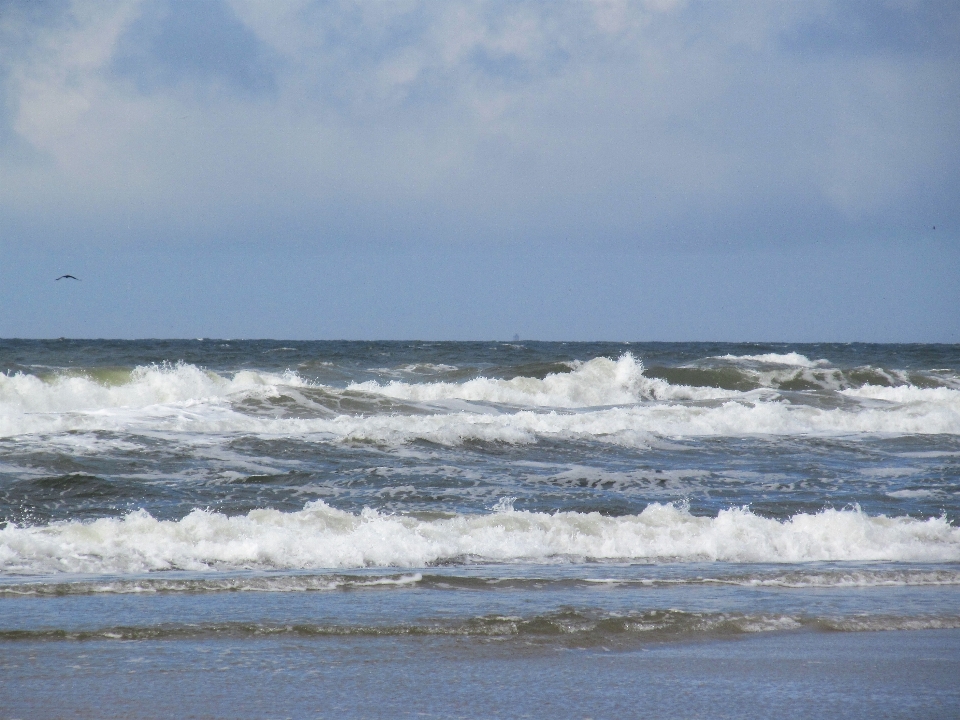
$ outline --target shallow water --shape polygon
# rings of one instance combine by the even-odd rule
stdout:
[[[47,669],[16,660],[0,685],[0,700],[47,677],[65,683],[73,671],[65,663],[96,646],[101,678],[120,672],[136,645],[158,673],[182,673],[193,654],[229,649],[249,665],[223,663],[262,682],[267,669],[249,670],[252,657],[296,665],[323,653],[384,657],[384,672],[399,676],[411,643],[423,643],[433,673],[446,662],[465,662],[478,686],[493,682],[502,658],[534,651],[531,667],[566,668],[579,651],[595,673],[613,652],[610,682],[650,666],[637,652],[679,653],[668,667],[768,641],[750,657],[740,689],[764,675],[761,658],[794,642],[814,653],[872,646],[866,635],[935,639],[941,649],[931,679],[956,670],[960,596],[960,346],[530,343],[381,343],[241,341],[0,341],[0,643],[17,657],[52,658]],[[957,697],[931,684],[928,710],[956,708]],[[632,697],[609,687],[609,701]],[[912,716],[905,704],[890,716]],[[868,676],[879,692],[883,674]]]
[[[6,695],[7,717],[51,718],[76,716],[106,718],[186,717],[218,718],[453,717],[648,717],[777,718],[954,718],[960,709],[956,678],[960,669],[960,632],[927,630],[892,633],[770,633],[734,639],[649,644],[641,648],[512,646],[453,637],[347,637],[324,642],[310,637],[188,638],[172,642],[128,642],[97,640],[81,643],[44,642],[18,644],[17,657],[1,660],[2,684],[20,691]]]

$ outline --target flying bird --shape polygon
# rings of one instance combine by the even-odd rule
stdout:
[[[73,279],[79,281],[80,281],[80,279],[74,276],[69,274],[65,274],[55,279],[57,281],[61,280],[62,279]]]

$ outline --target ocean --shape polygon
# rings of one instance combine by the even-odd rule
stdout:
[[[2,340],[0,359],[0,718],[319,717],[959,717],[960,700],[960,345],[480,342],[315,342],[198,340]]]

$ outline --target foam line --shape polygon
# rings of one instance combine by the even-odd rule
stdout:
[[[758,516],[745,509],[722,510],[716,517],[699,517],[676,505],[653,503],[638,515],[616,517],[568,512],[550,514],[511,510],[506,503],[496,512],[431,520],[381,514],[370,509],[354,515],[315,501],[294,513],[263,509],[233,517],[197,509],[179,521],[158,520],[141,510],[123,517],[25,527],[9,526],[0,531],[0,571],[7,573],[125,573],[172,569],[298,569],[380,567],[416,567],[468,558],[495,562],[579,560],[647,561],[652,560],[764,563],[829,561],[960,562],[960,530],[943,517],[922,520],[906,517],[869,516],[858,510],[825,510],[817,514],[799,514],[783,522]]]
[[[782,354],[770,353],[755,355],[743,355],[739,356],[728,354],[720,357],[719,359],[735,362],[745,361],[766,364],[795,366],[799,367],[808,368],[818,367],[829,365],[829,361],[822,359],[812,360],[805,356],[795,352]]]
[[[578,364],[572,372],[549,374],[545,378],[517,377],[508,380],[479,378],[460,383],[439,382],[429,383],[408,383],[394,381],[384,384],[373,381],[350,384],[347,389],[361,392],[379,394],[398,399],[425,402],[453,399],[539,407],[578,408],[630,404],[646,399],[669,400],[709,400],[735,397],[741,393],[717,388],[674,385],[659,379],[644,377],[642,361],[627,352],[616,361],[602,357]]]
[[[529,444],[543,439],[588,440],[644,447],[653,435],[673,437],[767,435],[960,434],[960,388],[903,386],[889,387],[867,385],[831,394],[822,405],[791,401],[769,388],[745,392],[707,387],[690,387],[644,376],[642,364],[628,353],[619,359],[595,358],[568,373],[549,374],[543,379],[519,377],[508,380],[478,378],[461,383],[358,383],[341,390],[308,382],[292,371],[280,375],[243,370],[229,378],[188,365],[138,367],[123,381],[113,385],[82,376],[58,377],[49,382],[28,374],[0,375],[0,437],[77,431],[164,434],[239,434],[292,436],[320,442],[375,442],[389,445],[424,440],[452,446],[471,440]],[[355,404],[362,394],[374,413],[346,413],[338,408],[345,397]],[[252,415],[243,404],[252,398],[266,411]]]

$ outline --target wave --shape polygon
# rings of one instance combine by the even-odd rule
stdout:
[[[49,379],[22,373],[0,375],[0,437],[32,433],[50,433],[77,430],[123,430],[125,426],[149,423],[151,418],[161,419],[180,414],[186,416],[220,408],[229,409],[231,401],[253,398],[278,397],[280,388],[297,388],[311,386],[294,372],[274,374],[240,370],[231,377],[225,377],[187,363],[137,366],[130,372],[89,372],[56,375]]]
[[[130,373],[122,371],[56,375],[48,381],[34,375],[18,373],[12,375],[0,374],[0,407],[6,414],[14,411],[28,413],[57,413],[127,407],[145,407],[162,404],[203,402],[238,396],[275,394],[278,386],[302,387],[309,384],[293,372],[274,374],[240,370],[231,377],[225,377],[187,363],[137,366]]]
[[[871,386],[884,387],[896,387],[913,386],[921,388],[941,388],[960,389],[960,379],[951,371],[904,371],[865,366],[849,368],[823,367],[819,366],[807,367],[787,365],[757,368],[748,366],[705,363],[673,367],[655,366],[645,369],[646,376],[663,380],[672,385],[685,385],[698,388],[707,387],[744,392],[764,389],[778,391],[821,391],[834,392]]]
[[[528,640],[571,642],[581,644],[640,641],[657,641],[694,636],[733,636],[757,633],[793,631],[803,629],[849,632],[960,628],[960,617],[931,615],[911,616],[858,616],[814,617],[778,613],[695,612],[676,610],[655,610],[626,614],[570,609],[528,616],[492,615],[461,619],[437,619],[409,623],[354,625],[343,624],[242,622],[173,623],[142,626],[115,626],[86,629],[42,629],[0,630],[0,642],[73,641],[190,640],[215,637],[241,638],[286,637],[346,637],[455,636],[507,638],[518,637]]]
[[[575,364],[573,371],[548,374],[543,378],[520,376],[509,379],[476,378],[462,383],[441,382],[425,383],[408,383],[394,381],[384,384],[373,381],[349,384],[347,389],[366,393],[381,394],[392,398],[420,402],[435,402],[445,400],[461,400],[523,406],[569,408],[578,408],[630,404],[646,399],[663,400],[708,400],[734,397],[737,393],[717,388],[672,385],[664,380],[646,377],[643,373],[643,363],[627,352],[617,360],[602,357]]]
[[[139,367],[121,377],[59,376],[47,381],[28,374],[0,375],[0,437],[71,432],[288,435],[321,442],[370,442],[390,445],[422,440],[450,446],[472,441],[524,444],[544,439],[591,440],[646,448],[653,436],[835,435],[852,434],[960,434],[960,388],[867,385],[814,396],[783,393],[768,388],[746,391],[676,384],[662,378],[646,377],[641,361],[626,353],[617,360],[598,358],[577,365],[570,372],[505,379],[476,378],[463,382],[363,382],[339,389],[306,380],[294,372],[274,374],[245,370],[226,377],[186,364]]]
[[[783,522],[761,517],[745,509],[723,510],[715,517],[695,517],[681,506],[653,503],[638,515],[616,517],[568,512],[549,514],[503,509],[484,515],[461,515],[435,520],[383,514],[368,509],[353,515],[315,500],[300,511],[287,513],[264,509],[232,517],[197,508],[179,521],[158,520],[142,510],[117,518],[21,527],[10,525],[0,531],[0,570],[4,573],[135,573],[165,570],[303,569],[381,567],[418,567],[471,560],[486,562],[627,561],[714,561],[760,563],[840,561],[960,562],[960,530],[942,517],[920,520],[907,517],[869,516],[858,510],[825,510],[817,514],[799,514]]]
[[[746,361],[756,363],[778,365],[786,365],[807,368],[819,367],[829,365],[829,361],[824,359],[812,360],[801,354],[794,352],[784,354],[770,353],[755,355],[740,355],[740,356],[728,354],[717,358],[724,360],[736,362]]]
[[[739,572],[705,575],[703,565],[695,564],[692,571],[676,573],[677,565],[629,565],[628,570],[643,568],[648,571],[613,577],[584,576],[593,566],[568,566],[575,574],[519,576],[496,574],[496,570],[517,569],[513,566],[482,566],[495,574],[460,574],[448,572],[412,572],[385,574],[345,574],[341,572],[310,573],[283,571],[206,572],[190,573],[165,572],[121,578],[59,575],[27,579],[22,576],[7,577],[0,585],[0,597],[98,595],[137,595],[219,593],[225,592],[288,593],[375,590],[416,590],[488,592],[531,590],[535,591],[604,588],[674,588],[681,586],[721,585],[751,588],[815,589],[893,587],[933,587],[960,585],[960,571],[944,569],[888,569],[858,568],[843,570],[794,569],[786,573],[775,573],[762,568],[751,572]],[[649,571],[665,568],[672,570],[667,576]],[[550,569],[555,571],[566,566],[553,565]]]
[[[99,411],[48,416],[28,415],[6,419],[6,435],[75,431],[173,435],[179,443],[193,443],[197,437],[224,434],[245,434],[266,437],[295,437],[307,442],[370,443],[391,446],[420,441],[455,447],[470,442],[493,442],[522,445],[546,441],[599,442],[639,448],[649,447],[659,438],[773,436],[810,436],[823,437],[870,434],[960,434],[960,392],[950,391],[932,399],[899,405],[889,403],[829,409],[779,402],[728,401],[718,405],[654,404],[571,412],[522,410],[512,412],[482,411],[472,408],[454,412],[351,414],[308,418],[259,416],[237,411],[227,403],[197,403],[151,407],[128,411]]]
[[[908,404],[914,405],[932,403],[930,404],[953,405],[960,395],[957,390],[945,387],[927,388],[908,386],[887,387],[881,386],[865,386],[858,388],[851,388],[840,391],[844,396],[880,400],[903,405]]]
[[[324,573],[319,575],[265,573],[251,574],[219,574],[214,577],[204,575],[187,577],[143,576],[127,579],[83,580],[11,582],[0,583],[0,597],[90,595],[143,595],[189,593],[252,592],[310,592],[353,591],[371,589],[422,587],[424,578],[421,573],[363,576]]]

